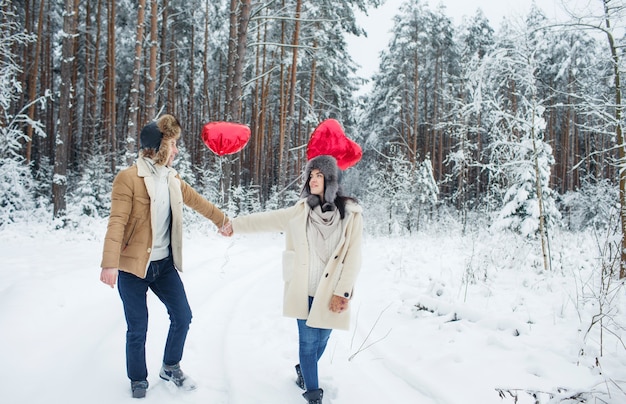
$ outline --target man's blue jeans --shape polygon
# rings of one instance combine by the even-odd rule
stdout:
[[[298,319],[299,339],[299,357],[301,370],[307,391],[315,390],[319,388],[318,375],[318,361],[322,355],[325,349],[332,330],[330,329],[313,328],[306,325],[306,320]],[[314,297],[309,297],[309,310],[310,308]]]
[[[126,349],[127,374],[130,380],[135,381],[147,380],[147,370],[145,352],[145,346],[148,323],[147,290],[151,289],[166,307],[170,318],[170,326],[164,353],[163,364],[172,365],[179,363],[182,358],[183,350],[192,315],[183,284],[170,256],[168,258],[150,263],[145,280],[124,271],[119,271],[118,282],[118,288],[123,304],[127,324]]]

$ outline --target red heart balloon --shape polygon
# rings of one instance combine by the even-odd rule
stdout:
[[[362,151],[360,146],[346,136],[339,122],[334,119],[326,119],[319,124],[312,134],[307,147],[307,161],[319,155],[332,155],[337,161],[338,166],[342,171],[356,164],[362,158]]]
[[[202,132],[202,138],[207,147],[219,156],[235,153],[243,149],[249,140],[251,131],[247,125],[237,123],[220,121],[218,122],[210,122],[204,125]]]

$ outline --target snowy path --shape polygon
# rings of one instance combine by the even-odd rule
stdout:
[[[124,365],[124,341],[125,325],[117,289],[111,290],[98,281],[101,241],[85,240],[78,236],[37,238],[13,237],[3,233],[1,250],[6,266],[0,274],[0,325],[3,331],[0,336],[0,357],[4,358],[0,372],[0,402],[20,403],[106,403],[137,402],[130,398]],[[282,282],[278,271],[283,241],[281,236],[241,237],[232,240],[210,235],[185,241],[185,271],[183,278],[194,315],[182,366],[198,382],[199,388],[192,392],[172,391],[169,385],[157,378],[168,322],[164,308],[153,295],[149,295],[150,319],[147,349],[150,388],[145,403],[218,403],[240,404],[261,403],[303,403],[300,389],[294,384],[295,374],[293,367],[297,361],[297,331],[295,320],[282,317]],[[356,327],[356,332],[334,332],[320,364],[321,385],[326,391],[327,403],[447,403],[446,397],[436,397],[423,379],[408,371],[401,362],[402,354],[388,351],[390,347],[364,350],[348,360],[371,330],[371,321],[378,313],[364,315],[363,326]]]
[[[320,363],[320,386],[326,391],[324,404],[486,404],[535,403],[532,393],[539,392],[539,404],[551,404],[579,392],[611,404],[624,403],[622,380],[626,380],[626,355],[618,340],[604,334],[605,356],[599,356],[598,334],[582,335],[597,309],[591,292],[580,291],[580,285],[591,287],[590,255],[567,246],[593,244],[579,236],[554,240],[554,250],[567,252],[561,256],[562,270],[547,274],[532,267],[531,250],[512,244],[505,250],[500,239],[481,241],[477,251],[474,239],[445,234],[423,234],[415,238],[365,238],[363,265],[352,304],[354,322],[350,331],[334,331]],[[105,224],[99,222],[78,232],[52,231],[44,224],[22,225],[0,231],[0,360],[0,403],[23,404],[88,404],[137,403],[130,396],[124,357],[125,322],[118,291],[99,283],[99,265]],[[150,317],[148,339],[146,345],[150,387],[144,403],[165,404],[304,404],[299,388],[294,384],[297,358],[297,329],[295,320],[283,317],[280,259],[284,241],[280,234],[240,236],[230,239],[197,230],[185,236],[183,279],[194,315],[183,358],[182,367],[200,386],[193,392],[178,391],[158,378],[169,321],[164,307],[152,293],[148,294]],[[626,314],[621,309],[613,313],[616,324],[626,324]],[[502,254],[520,254],[520,260],[502,259]],[[517,395],[500,398],[499,388]],[[616,308],[620,308],[623,288],[616,297]],[[481,280],[467,282],[469,274]]]

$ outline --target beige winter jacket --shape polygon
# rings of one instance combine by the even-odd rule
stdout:
[[[136,164],[120,172],[116,177],[112,185],[111,210],[104,244],[101,268],[117,268],[145,279],[149,262],[148,262],[153,244],[153,231],[155,218],[151,216],[154,193],[154,181],[148,164],[143,158],[139,158]],[[182,272],[182,221],[183,203],[195,210],[213,222],[219,228],[228,220],[223,212],[199,194],[180,177],[174,169],[169,168],[169,190],[171,206],[171,245],[174,264],[178,270]]]
[[[325,269],[316,293],[310,314],[308,308],[308,286],[309,252],[306,231],[307,220],[310,208],[304,198],[291,207],[278,210],[253,214],[232,219],[233,233],[270,232],[285,232],[285,249],[282,257],[284,289],[283,315],[300,319],[306,319],[309,327],[349,330],[350,320],[350,307],[342,313],[334,313],[329,308],[331,297],[336,295],[351,299],[356,279],[361,267],[362,217],[362,208],[355,203],[346,202],[346,214],[342,222],[342,236]]]

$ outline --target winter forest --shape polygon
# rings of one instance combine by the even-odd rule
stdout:
[[[471,257],[460,270],[464,287],[493,279],[494,267],[540,274],[568,274],[583,267],[588,280],[578,285],[577,303],[592,301],[593,315],[578,312],[582,326],[603,355],[625,358],[623,299],[626,268],[626,147],[624,140],[624,81],[626,50],[626,3],[622,0],[589,0],[590,12],[569,12],[566,22],[549,20],[537,3],[527,15],[507,17],[495,27],[479,9],[456,24],[448,15],[444,1],[405,0],[395,17],[389,45],[376,57],[379,68],[370,80],[357,75],[358,67],[348,52],[346,37],[368,35],[354,14],[379,7],[383,0],[279,0],[253,2],[249,0],[0,0],[0,232],[31,223],[43,223],[51,232],[84,231],[95,223],[101,231],[109,212],[112,180],[119,170],[132,164],[137,155],[140,128],[165,112],[176,116],[184,128],[175,167],[185,181],[232,216],[291,205],[299,197],[307,143],[317,124],[330,117],[340,122],[347,136],[363,148],[362,160],[342,174],[343,189],[363,205],[367,235],[399,241],[404,246],[419,238],[432,248],[440,248],[428,236],[472,237],[497,252],[469,246]],[[207,148],[200,135],[204,124],[216,121],[244,123],[251,129],[250,141],[241,152],[221,157]],[[622,361],[601,395],[579,395],[590,399],[617,390],[618,403],[625,395]],[[584,247],[567,240],[587,240],[582,267],[567,255]],[[191,227],[207,222],[191,212],[184,218]],[[579,360],[602,374],[598,357]],[[427,301],[414,303],[411,309],[431,312]]]
[[[347,53],[345,36],[367,34],[355,22],[354,11],[378,6],[377,0],[303,2],[286,0],[254,3],[247,1],[1,1],[2,82],[0,86],[2,122],[1,226],[41,208],[63,226],[81,216],[106,216],[110,183],[118,168],[131,164],[137,151],[138,128],[164,112],[176,115],[185,129],[178,169],[189,183],[237,214],[290,203],[297,195],[307,139],[320,120],[333,118],[341,122],[348,136],[364,147],[364,157],[356,168],[345,173],[344,186],[368,207],[370,232],[409,234],[449,216],[463,223],[463,228],[481,222],[529,237],[541,237],[557,225],[574,231],[590,227],[611,228],[620,200],[620,162],[623,157],[620,77],[624,48],[624,3],[618,0],[597,0],[598,15],[573,15],[570,24],[553,24],[535,6],[528,15],[493,28],[480,10],[455,27],[442,5],[434,8],[421,1],[406,1],[395,18],[392,39],[382,54],[369,94],[354,95],[364,79],[355,76],[356,66]],[[205,147],[199,135],[204,122],[223,121],[243,122],[251,127],[252,139],[241,154],[218,157]]]
[[[611,226],[619,200],[622,153],[620,76],[624,49],[624,3],[616,0],[597,0],[599,15],[572,16],[571,24],[551,24],[537,6],[526,16],[494,28],[479,10],[456,27],[446,15],[445,6],[432,7],[421,1],[406,1],[395,18],[392,39],[382,55],[369,94],[354,96],[363,79],[355,76],[355,65],[347,53],[345,35],[365,35],[355,22],[354,11],[379,5],[376,0],[302,2],[288,0],[253,3],[249,1],[14,1],[2,0],[2,14],[2,129],[2,224],[16,221],[26,212],[42,208],[63,225],[77,217],[107,215],[110,182],[119,168],[132,163],[137,151],[138,128],[165,111],[178,117],[185,129],[178,169],[187,181],[235,214],[290,203],[296,195],[308,137],[319,122],[330,117],[342,123],[348,136],[364,147],[364,156],[357,168],[345,173],[344,186],[370,209],[370,232],[411,233],[446,216],[470,225],[483,218],[491,225],[531,237],[540,237],[556,225],[571,229]],[[236,156],[217,157],[207,149],[199,136],[203,123],[222,120],[246,123],[252,130],[251,143]]]

